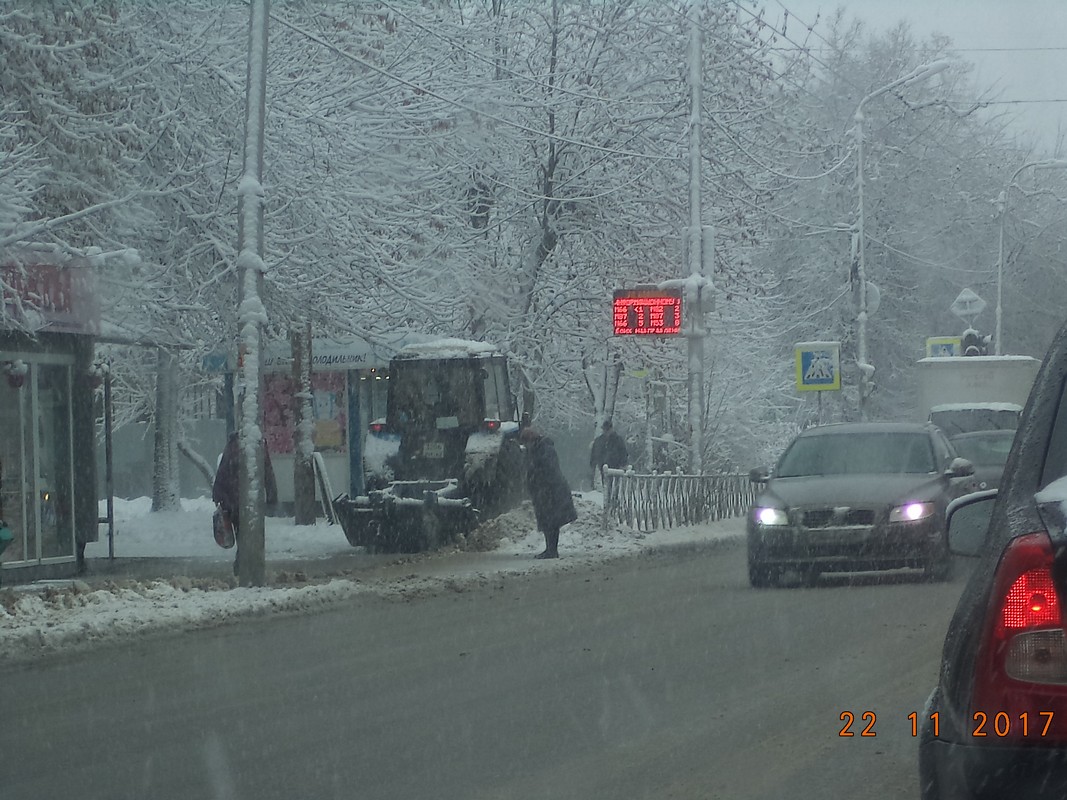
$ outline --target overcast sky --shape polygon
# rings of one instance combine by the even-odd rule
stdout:
[[[944,34],[952,40],[960,57],[975,64],[974,78],[978,87],[992,90],[992,96],[1002,100],[1067,100],[1067,0],[839,0],[765,0],[768,21],[781,20],[785,8],[796,21],[811,24],[820,11],[824,20],[838,7],[843,7],[848,15],[862,20],[875,30],[883,30],[903,20],[910,22],[918,39],[933,33]],[[1067,120],[1067,102],[1001,104],[994,107],[1019,116],[1018,128],[1024,134],[1031,130],[1047,152],[1055,145],[1057,128]],[[789,38],[800,41],[800,32],[794,33],[792,22],[788,31]]]

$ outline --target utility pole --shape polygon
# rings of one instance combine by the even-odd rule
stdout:
[[[683,310],[685,317],[684,332],[688,345],[688,425],[690,440],[689,470],[693,474],[703,473],[704,349],[703,299],[701,295],[704,288],[704,242],[702,218],[701,177],[702,55],[702,33],[699,26],[699,3],[694,0],[689,6],[689,28],[688,79],[691,98],[691,110],[689,124],[689,190],[688,265],[689,279],[684,283]],[[707,242],[711,251],[713,243]]]
[[[238,313],[240,368],[243,386],[238,430],[240,447],[238,484],[240,509],[238,538],[239,564],[238,580],[241,586],[261,586],[266,584],[264,520],[264,463],[263,438],[259,423],[260,353],[266,313],[261,299],[264,286],[264,202],[263,177],[267,46],[268,39],[269,0],[251,0],[250,12],[243,172],[238,187],[238,254],[239,304]]]

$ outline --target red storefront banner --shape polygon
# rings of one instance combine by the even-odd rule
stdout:
[[[92,270],[86,265],[59,265],[52,263],[26,262],[21,257],[18,263],[0,263],[0,288],[3,300],[3,316],[0,320],[0,328],[24,329],[34,332],[57,332],[91,334],[98,330],[98,312],[93,289]]]

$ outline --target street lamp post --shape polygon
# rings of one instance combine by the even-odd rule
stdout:
[[[855,242],[858,289],[857,336],[857,366],[859,370],[859,411],[861,419],[866,419],[866,401],[869,380],[875,369],[868,363],[867,348],[867,319],[868,313],[865,256],[864,205],[864,135],[863,128],[865,104],[898,87],[911,85],[927,79],[947,69],[950,62],[943,60],[919,66],[913,71],[865,96],[859,103],[854,114],[857,161],[858,216]]]
[[[1031,168],[1038,170],[1061,169],[1067,168],[1067,160],[1054,159],[1029,162],[1024,164],[1016,170],[997,198],[996,203],[999,219],[999,232],[997,282],[997,296],[995,314],[995,355],[1002,355],[1002,294],[1003,284],[1005,220],[1010,190],[1018,176],[1026,169]]]

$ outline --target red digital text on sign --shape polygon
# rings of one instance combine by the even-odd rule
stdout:
[[[659,296],[637,297],[615,296],[613,307],[613,326],[615,335],[671,335],[680,333],[681,323],[681,298],[677,296]]]

